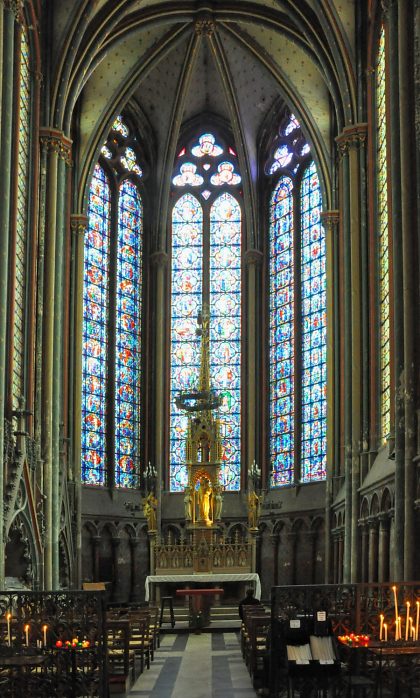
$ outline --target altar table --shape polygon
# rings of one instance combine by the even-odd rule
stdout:
[[[200,612],[203,608],[203,597],[209,597],[218,595],[222,595],[224,593],[224,589],[220,588],[203,588],[199,589],[176,589],[176,596],[190,596],[191,606],[195,612]]]
[[[158,585],[162,583],[169,583],[179,585],[180,582],[187,583],[209,583],[207,584],[217,583],[220,587],[223,583],[232,582],[250,582],[255,589],[254,594],[258,600],[261,596],[261,585],[259,575],[256,573],[230,574],[218,574],[212,573],[208,574],[192,573],[187,575],[183,574],[175,575],[150,575],[146,577],[145,584],[145,600],[148,601],[152,595],[151,590],[151,585]]]
[[[195,627],[197,630],[196,622],[196,618],[198,614],[201,616],[201,627],[209,624],[210,620],[211,597],[223,594],[224,590],[221,588],[201,588],[197,589],[176,589],[176,596],[189,596],[190,616],[190,627]]]

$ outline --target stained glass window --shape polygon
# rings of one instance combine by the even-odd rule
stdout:
[[[291,484],[296,481],[307,482],[324,479],[326,475],[326,302],[325,239],[320,220],[322,206],[320,186],[315,164],[310,157],[310,147],[305,143],[299,122],[293,115],[285,115],[266,172],[276,177],[270,203],[269,246],[270,251],[269,266],[270,292],[269,296],[270,432],[271,486],[276,487]]]
[[[109,182],[103,170],[98,164],[95,168],[90,190],[88,211],[89,227],[85,243],[84,264],[84,283],[83,362],[82,414],[82,479],[86,484],[105,485],[106,463],[106,393],[108,342],[107,324],[108,310],[109,261],[111,198]]]
[[[140,377],[141,355],[140,329],[141,321],[140,311],[142,284],[141,274],[142,244],[142,209],[141,200],[136,186],[130,180],[124,180],[120,187],[118,206],[117,286],[116,311],[116,366],[115,389],[115,481],[117,486],[131,487],[139,484],[138,479],[138,448],[140,437]]]
[[[270,214],[270,373],[270,418],[271,422],[270,445],[272,468],[272,485],[277,486],[291,483],[293,478],[294,456],[294,337],[293,331],[294,285],[293,212],[293,183],[289,177],[281,177],[271,197]]]
[[[17,194],[15,276],[15,297],[13,313],[13,344],[13,384],[12,388],[14,407],[18,406],[19,399],[24,393],[24,372],[23,368],[24,342],[25,309],[27,236],[28,204],[28,186],[30,135],[30,80],[29,67],[30,55],[26,28],[23,27],[21,37],[20,66],[19,117],[19,139],[17,165]]]
[[[381,430],[382,439],[386,440],[390,432],[391,388],[390,353],[390,304],[389,287],[390,283],[389,272],[389,223],[388,200],[387,147],[386,75],[386,38],[384,26],[380,34],[376,79],[377,155],[377,192],[379,232],[378,238],[379,254],[379,283],[380,349],[380,402]]]
[[[301,187],[301,259],[302,337],[301,341],[302,363],[302,390],[301,447],[301,480],[305,482],[326,478],[326,308],[325,237],[320,218],[321,210],[321,193],[315,165],[313,161],[304,172]]]
[[[198,314],[205,302],[210,308],[210,368],[212,387],[223,396],[223,403],[220,409],[223,455],[221,482],[229,490],[238,490],[240,486],[240,453],[241,419],[240,402],[241,356],[241,210],[239,202],[228,190],[240,183],[235,152],[229,148],[228,160],[224,149],[212,133],[202,133],[191,145],[180,150],[173,183],[177,190],[181,187],[194,187],[194,193],[185,193],[176,202],[172,210],[171,364],[170,400],[171,406],[170,429],[170,491],[182,491],[187,483],[187,473],[185,463],[185,444],[187,419],[174,403],[180,390],[196,389],[198,385],[200,362],[200,342],[196,332]]]
[[[107,163],[109,171],[99,164],[95,168],[90,189],[88,210],[89,224],[85,247],[84,270],[83,378],[82,413],[82,479],[85,484],[101,485],[112,484],[118,487],[139,487],[141,397],[141,321],[143,230],[143,208],[138,186],[133,180],[142,176],[134,141],[124,120],[120,115],[113,124],[113,132],[120,134],[109,139],[102,149],[103,163]]]
[[[211,314],[210,337],[210,369],[212,384],[216,391],[223,396],[223,402],[219,412],[221,422],[223,441],[223,448],[221,476],[222,484],[229,490],[239,490],[240,456],[240,402],[241,354],[240,350],[241,332],[241,211],[237,200],[227,192],[217,198],[210,210],[210,304]]]
[[[187,428],[187,416],[174,405],[179,391],[192,389],[196,386],[200,363],[200,343],[196,333],[197,317],[202,305],[203,243],[203,213],[201,205],[193,195],[186,194],[177,201],[172,213],[172,282],[171,305],[171,386],[170,403],[171,407],[170,432],[171,491],[181,491],[187,483],[185,447]]]

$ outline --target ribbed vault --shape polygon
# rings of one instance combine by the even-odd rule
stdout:
[[[83,209],[83,199],[91,170],[115,114],[131,100],[149,123],[156,145],[154,172],[160,187],[159,210],[163,221],[169,183],[163,174],[169,172],[182,125],[201,113],[214,114],[229,124],[238,153],[246,192],[251,205],[246,213],[249,230],[254,230],[253,205],[258,168],[257,146],[263,123],[282,99],[301,120],[323,176],[327,201],[330,197],[332,136],[354,120],[355,108],[354,74],[351,58],[354,39],[354,3],[328,0],[250,0],[199,2],[191,0],[164,2],[158,0],[82,1],[64,0],[55,11],[52,56],[56,69],[56,78],[51,87],[51,112],[55,127],[67,132],[76,128],[79,145],[79,206]]]

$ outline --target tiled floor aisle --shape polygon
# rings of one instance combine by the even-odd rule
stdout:
[[[161,645],[149,670],[145,670],[134,685],[129,694],[129,698],[256,698],[256,693],[253,689],[249,675],[242,658],[237,633],[214,633],[171,635],[163,635]]]

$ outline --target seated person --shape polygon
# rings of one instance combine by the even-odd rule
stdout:
[[[243,606],[246,605],[255,605],[260,604],[259,600],[254,597],[254,592],[252,588],[249,588],[246,593],[246,597],[242,599],[239,605],[239,615],[241,619],[242,621],[243,619]]]

